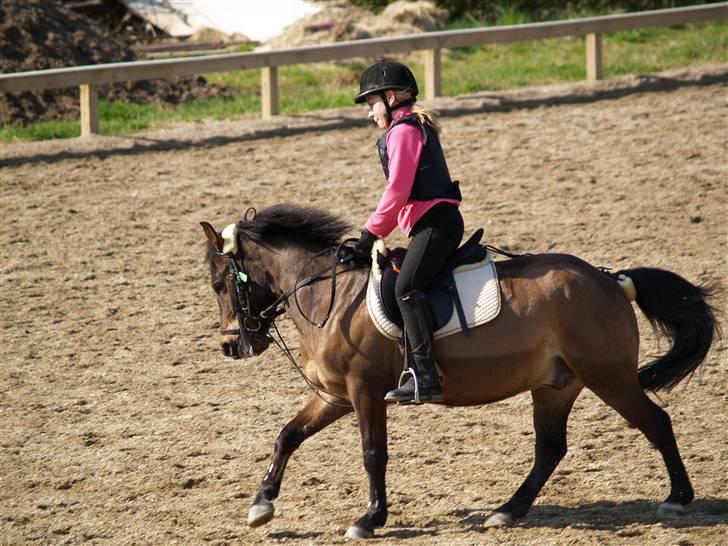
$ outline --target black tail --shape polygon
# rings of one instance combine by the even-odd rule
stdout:
[[[638,268],[618,272],[614,275],[624,274],[632,279],[636,287],[636,302],[654,328],[670,339],[672,348],[660,358],[639,369],[638,375],[641,387],[654,391],[661,389],[671,389],[694,372],[705,359],[714,339],[720,335],[713,308],[707,301],[712,294],[713,288],[696,286],[674,273],[660,269],[648,268]]]

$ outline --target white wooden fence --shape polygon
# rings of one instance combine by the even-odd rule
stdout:
[[[425,97],[430,99],[441,95],[441,49],[485,44],[506,43],[570,36],[586,36],[586,72],[588,81],[602,78],[602,34],[638,28],[679,25],[694,22],[728,18],[728,1],[714,4],[540,23],[437,32],[342,42],[332,44],[266,51],[149,61],[114,63],[4,74],[0,74],[0,92],[16,92],[80,86],[81,135],[98,134],[97,89],[99,85],[125,81],[172,78],[182,76],[247,69],[261,69],[262,115],[266,119],[278,113],[278,95],[277,72],[279,66],[346,59],[357,57],[376,57],[421,51],[425,51]]]

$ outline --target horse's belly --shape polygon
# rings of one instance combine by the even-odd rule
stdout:
[[[528,336],[521,330],[498,332],[499,328],[486,326],[471,331],[470,336],[466,337],[461,334],[440,340],[435,345],[436,358],[443,378],[443,386],[446,402],[454,404],[480,404],[501,400],[522,392],[550,383],[554,372],[554,356],[557,351],[548,335]]]

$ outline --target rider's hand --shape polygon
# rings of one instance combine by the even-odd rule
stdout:
[[[355,244],[352,250],[355,262],[360,265],[370,265],[371,261],[371,254],[374,243],[377,239],[377,236],[371,233],[368,229],[364,228],[361,233],[361,236]]]

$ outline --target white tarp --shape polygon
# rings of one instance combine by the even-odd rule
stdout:
[[[252,40],[263,42],[279,34],[287,26],[305,16],[317,12],[321,8],[303,0],[126,0],[128,7],[142,17],[173,36],[181,37],[191,35],[198,29],[206,27],[217,29],[227,34],[240,33]]]

